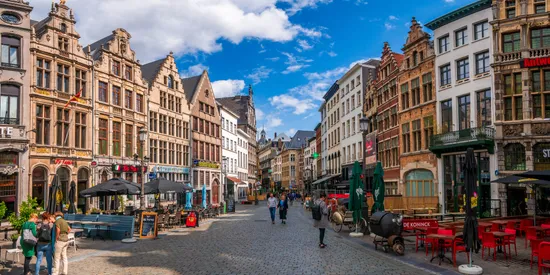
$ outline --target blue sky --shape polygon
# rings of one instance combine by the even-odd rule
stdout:
[[[265,127],[270,137],[275,132],[292,134],[297,130],[311,130],[321,120],[317,109],[321,103],[320,99],[333,82],[357,61],[380,57],[383,41],[388,41],[394,51],[400,52],[406,38],[412,15],[422,24],[469,3],[473,0],[397,0],[393,1],[367,0],[160,0],[153,1],[117,0],[86,1],[82,0],[68,0],[67,5],[73,8],[77,21],[76,29],[81,35],[81,44],[86,45],[111,33],[115,28],[123,27],[132,34],[131,44],[142,64],[162,57],[172,50],[176,55],[178,68],[182,76],[196,75],[203,69],[208,69],[217,96],[227,96],[246,92],[249,84],[253,84],[258,120],[258,128]],[[35,21],[44,18],[51,5],[50,0],[29,0],[35,8],[31,16]]]

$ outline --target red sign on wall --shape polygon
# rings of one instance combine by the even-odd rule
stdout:
[[[403,219],[403,224],[404,230],[412,230],[416,227],[438,227],[438,221],[435,219]]]
[[[521,65],[522,68],[541,67],[544,66],[550,66],[550,57],[541,57],[539,58],[529,58],[523,59],[523,60],[520,65]]]
[[[63,159],[55,158],[57,159],[53,159],[53,160],[56,165],[60,165],[75,166],[76,162],[70,159]]]

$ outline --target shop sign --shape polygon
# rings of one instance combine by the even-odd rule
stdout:
[[[135,173],[140,171],[140,166],[128,165],[121,165],[113,164],[112,167],[112,171],[115,172],[128,172]],[[142,172],[147,170],[147,166],[142,169]]]
[[[219,168],[219,164],[215,163],[208,162],[196,160],[194,160],[194,165],[200,167],[215,168]]]
[[[93,160],[93,162],[92,160],[90,164],[91,166],[93,168],[97,167],[98,163],[97,161]]]
[[[11,138],[13,134],[13,127],[0,127],[0,137],[5,138]]]
[[[77,166],[77,162],[71,159],[70,159],[52,158],[51,161],[52,164],[59,165],[76,166]]]
[[[550,149],[544,149],[542,150],[543,154],[543,157],[546,158],[550,158]]]
[[[377,152],[376,145],[376,135],[373,133],[366,135],[365,140],[365,154],[364,152],[365,158],[365,164],[376,163],[376,150]]]
[[[520,66],[523,68],[542,67],[543,66],[550,66],[550,57],[540,57],[538,58],[524,58],[520,64]]]
[[[435,219],[403,219],[403,229],[406,230],[414,230],[415,227],[438,227],[438,221]]]
[[[165,173],[180,173],[189,174],[189,168],[185,167],[179,167],[161,166],[156,166],[155,169],[156,172]]]

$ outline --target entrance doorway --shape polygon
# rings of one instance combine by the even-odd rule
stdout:
[[[507,196],[508,200],[507,211],[508,216],[527,215],[527,205],[526,201],[527,197],[526,187],[507,186]]]
[[[67,204],[68,202],[68,193],[70,178],[70,172],[67,168],[63,167],[60,167],[57,171],[56,173],[58,177],[61,188],[62,194],[62,198],[63,204]]]
[[[89,180],[89,174],[87,169],[82,168],[78,170],[78,174],[77,193],[86,189],[87,189],[88,184]],[[78,195],[77,204],[77,208],[80,209],[85,213],[87,212],[86,202],[86,198],[82,197],[83,196]]]

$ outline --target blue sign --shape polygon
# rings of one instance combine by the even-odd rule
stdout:
[[[156,177],[156,173],[152,172],[150,172],[149,175],[149,179],[155,179]]]

